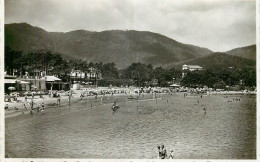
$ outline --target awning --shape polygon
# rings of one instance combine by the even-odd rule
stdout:
[[[20,84],[29,84],[29,82],[23,81],[21,81]]]
[[[46,76],[42,78],[45,78],[47,82],[51,82],[58,81],[62,80],[54,76]]]
[[[17,83],[16,82],[16,80],[12,79],[4,79],[4,83],[13,84]]]
[[[4,83],[11,84],[19,83],[22,84],[29,84],[29,82],[21,81],[22,80],[8,79],[4,79]]]

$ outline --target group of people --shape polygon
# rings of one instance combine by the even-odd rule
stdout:
[[[165,147],[163,146],[165,145],[158,146],[160,145],[157,146],[158,150],[158,158],[161,159],[166,159],[168,157],[169,159],[173,159],[173,151],[171,148],[170,152],[169,157],[168,155],[167,157],[167,152]]]

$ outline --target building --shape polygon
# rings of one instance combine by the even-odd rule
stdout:
[[[102,79],[101,73],[100,70],[99,70],[95,68],[92,67],[88,68],[85,72],[82,70],[75,70],[73,69],[70,74],[70,78],[74,80],[75,81],[88,81],[89,83],[96,84],[98,80]]]
[[[102,79],[101,73],[98,69],[91,67],[87,69],[89,70],[88,71],[86,75],[88,79],[98,79],[96,80]]]
[[[70,74],[70,77],[73,79],[79,79],[77,78],[85,79],[86,77],[86,73],[81,70],[75,70],[73,69]]]
[[[63,83],[62,80],[54,76],[46,76],[41,79],[44,79],[46,80],[46,90],[65,90],[69,89],[69,84],[67,83]]]
[[[191,71],[200,70],[204,69],[200,66],[196,65],[188,65],[184,64],[183,66],[182,64],[182,78],[184,78],[184,77],[187,73],[187,71]]]

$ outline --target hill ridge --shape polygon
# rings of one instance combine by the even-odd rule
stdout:
[[[48,51],[61,54],[62,57],[70,59],[79,59],[86,60],[90,62],[101,62],[105,63],[110,62],[115,62],[118,68],[124,68],[134,62],[139,62],[153,65],[154,66],[173,66],[180,63],[212,55],[214,52],[204,47],[201,47],[190,44],[185,44],[177,41],[162,34],[148,31],[126,30],[117,30],[119,29],[100,31],[101,32],[94,31],[90,31],[82,29],[65,32],[49,32],[39,27],[33,26],[27,23],[15,23],[11,24],[5,24],[5,39],[6,45],[15,50],[26,52],[48,50]],[[238,48],[225,52],[229,55],[235,55],[233,50],[239,49],[240,51],[244,51],[244,48]],[[252,45],[251,49],[245,50],[254,53],[254,45]],[[245,55],[241,57],[247,58],[246,54],[242,52]],[[43,38],[43,33],[44,35],[44,41]]]

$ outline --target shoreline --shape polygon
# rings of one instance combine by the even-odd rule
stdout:
[[[13,118],[17,116],[28,114],[29,114],[31,109],[28,104],[31,100],[31,97],[27,99],[26,105],[24,99],[24,97],[18,97],[19,102],[4,102],[5,106],[8,103],[10,110],[4,110],[5,112],[5,119],[9,118]],[[47,109],[53,107],[57,107],[57,99],[59,98],[54,98],[50,97],[47,95],[43,95],[43,98],[38,97],[40,96],[35,96],[34,101],[35,104],[38,105],[44,103],[44,108]],[[256,95],[256,92],[249,92],[229,91],[225,91],[221,92],[211,91],[212,92],[202,93],[205,95]],[[80,96],[80,94],[85,92],[81,90],[77,90],[72,96],[70,104],[76,103],[82,101],[86,100],[85,101],[89,100],[91,101],[95,99],[95,96],[84,96],[81,101]],[[60,93],[60,106],[68,105],[68,98],[70,98],[64,94],[66,93]],[[128,94],[122,93],[118,93],[120,94],[116,94],[110,95],[112,94],[106,94],[104,97],[107,99],[112,100],[113,97],[125,96]],[[193,94],[189,92],[174,92],[177,94],[182,94],[184,93]],[[27,109],[23,107],[25,103]],[[150,95],[152,94],[145,93],[145,95]],[[164,93],[158,93],[158,95],[162,94],[166,94]],[[98,99],[100,100],[100,95],[98,95]],[[19,109],[15,111],[15,107]],[[139,94],[134,94],[135,97]],[[196,94],[195,92],[195,95],[202,95],[200,94]]]
[[[10,109],[11,110],[4,110],[5,112],[5,119],[17,117],[17,116],[29,114],[31,109],[28,104],[26,104],[27,109],[25,108],[24,107],[25,102],[23,101],[25,100],[21,99],[25,97],[18,97],[18,100],[22,101],[20,102],[6,102],[4,103],[5,105],[8,104]],[[59,98],[52,98],[47,95],[43,95],[43,98],[39,98],[39,96],[35,97],[33,100],[33,101],[35,104],[34,109],[36,106],[37,105],[41,105],[41,103],[44,103],[44,108],[45,110],[50,108],[66,106],[69,105],[68,99],[70,98],[64,94],[60,96],[60,106],[57,105],[57,99]],[[96,101],[95,96],[84,96],[81,101],[80,96],[80,94],[84,91],[78,91],[78,92],[73,94],[70,101],[71,101],[70,104],[72,104],[84,101],[89,101],[96,102],[101,99],[100,95],[99,94],[97,100]],[[114,95],[108,94],[104,95],[105,99],[104,97],[103,101],[108,100],[112,100],[116,99],[121,96],[126,96],[126,94],[125,93],[121,93],[119,94],[112,94]],[[30,97],[28,100],[27,98],[27,103],[29,103],[30,103],[31,99]],[[15,111],[15,107],[19,109]],[[34,110],[33,110],[33,111],[37,112]]]

